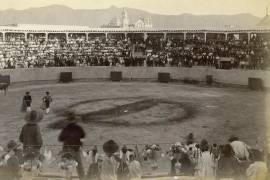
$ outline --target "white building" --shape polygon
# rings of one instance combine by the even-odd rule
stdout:
[[[129,28],[144,29],[148,29],[153,28],[152,19],[151,17],[145,18],[141,18],[135,22],[136,23],[131,24],[126,10],[124,7],[120,18],[116,18],[116,17],[112,19],[111,20],[108,24],[100,26],[103,28]]]
[[[147,18],[142,18],[135,22],[134,27],[139,29],[143,29],[152,28],[153,26],[151,17]]]

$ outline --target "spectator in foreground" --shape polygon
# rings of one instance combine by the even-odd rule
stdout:
[[[101,166],[101,180],[117,180],[117,169],[119,165],[120,160],[121,159],[114,154],[119,150],[119,146],[113,140],[109,140],[103,144],[103,150],[105,154]]]
[[[232,148],[234,152],[236,158],[240,161],[249,161],[249,151],[250,147],[243,142],[239,140],[239,138],[235,136],[231,136],[228,140],[229,141]]]
[[[242,177],[245,177],[245,173],[248,166],[250,162],[250,151],[249,153],[250,148],[247,144],[239,140],[239,138],[235,136],[231,136],[228,140],[229,140],[231,146],[234,152],[234,156],[237,160],[239,164],[239,172],[240,172]]]
[[[128,166],[129,156],[129,152],[126,146],[124,145],[121,150],[120,153],[120,162],[119,166],[117,170],[117,179],[120,180],[129,180],[129,170]]]
[[[70,153],[67,153],[63,154],[61,158],[61,163],[60,161],[59,166],[63,172],[63,174],[66,179],[67,180],[72,180],[72,177],[73,173],[76,168],[78,164],[72,157],[72,154]]]
[[[89,152],[88,153],[88,158],[89,156],[88,163],[90,160],[90,163],[87,174],[87,178],[92,180],[96,180],[99,179],[100,174],[100,170],[99,163],[98,161],[100,157],[99,156],[97,146],[93,146],[95,147]]]
[[[250,165],[246,171],[246,175],[248,180],[266,180],[267,178],[267,165],[263,160],[263,153],[261,152],[256,152],[254,155],[254,162]]]
[[[158,165],[157,162],[159,157],[160,159],[160,153],[161,149],[159,145],[158,144],[154,144],[150,145],[146,144],[148,145],[145,145],[143,152],[143,157],[145,161],[150,159],[151,165],[152,170],[156,170],[158,169]]]
[[[217,173],[218,179],[227,178],[234,178],[238,179],[239,178],[237,174],[239,173],[239,169],[238,171],[239,166],[237,161],[234,157],[234,153],[232,148],[230,144],[225,144],[221,149],[221,155],[219,160],[218,165]]]
[[[35,159],[35,158],[39,159],[40,155],[40,150],[43,144],[43,142],[41,132],[38,124],[43,118],[43,114],[40,112],[34,110],[28,113],[27,113],[25,117],[26,123],[22,128],[19,138],[20,142],[24,143],[23,144],[24,155],[25,154],[27,154]]]
[[[59,142],[63,142],[63,152],[71,153],[73,159],[78,163],[77,170],[78,175],[80,179],[83,179],[84,177],[84,171],[82,162],[81,157],[81,148],[83,144],[81,140],[81,139],[85,138],[85,133],[83,129],[75,122],[77,122],[75,114],[72,112],[68,112],[66,121],[68,121],[68,125],[64,128],[62,130],[58,138]]]
[[[168,151],[171,161],[170,175],[175,176],[176,174],[176,169],[177,171],[176,165],[180,163],[179,162],[181,157],[181,148],[183,148],[182,144],[179,142],[178,142],[174,144],[170,147],[169,153]]]
[[[215,178],[215,164],[214,159],[212,155],[209,150],[209,146],[207,141],[206,140],[202,140],[200,146],[201,151],[201,155],[199,156],[198,163],[198,172],[197,176],[201,179],[204,180],[214,180]]]
[[[136,180],[141,179],[142,174],[141,163],[140,165],[139,161],[136,160],[134,154],[131,154],[129,157],[129,162],[130,160],[129,167],[130,179],[132,180]]]
[[[171,162],[171,166],[170,175],[174,176],[177,174],[177,170],[180,170],[180,174],[181,173],[188,176],[194,175],[194,166],[191,161],[188,153],[189,153],[188,151],[182,143],[178,142],[171,146],[171,147],[169,151],[170,155]]]
[[[2,157],[1,159],[0,170],[1,168],[0,175],[0,179],[11,180],[19,180],[22,175],[21,172],[20,165],[20,161],[18,156],[17,155],[17,150],[19,146],[14,140],[10,140],[4,149],[5,153]]]

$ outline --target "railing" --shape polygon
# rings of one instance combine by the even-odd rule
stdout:
[[[21,165],[23,174],[23,176],[41,177],[50,178],[61,178],[65,177],[64,172],[59,166],[60,162],[62,162],[61,155],[62,149],[62,145],[45,145],[40,148],[40,153],[43,158],[40,159],[36,158],[29,160],[29,158],[26,162],[24,158],[24,164]],[[157,176],[168,176],[170,172],[170,161],[168,153],[170,146],[175,143],[159,143],[160,151],[158,151],[156,160],[146,159],[143,158],[143,151],[146,145],[147,144],[125,144],[129,150],[132,150],[136,158],[140,163],[142,168],[144,177]],[[104,154],[102,145],[98,144],[99,145],[85,145],[80,149],[82,162],[85,174],[87,174],[88,169],[91,162],[91,155],[90,151],[95,147],[97,147],[98,153],[103,158]],[[76,169],[72,174],[75,179],[77,176]],[[121,148],[124,146],[123,145],[119,145],[119,153],[117,153],[119,156]],[[22,148],[19,148],[24,155]],[[181,175],[181,173],[178,174]]]
[[[21,156],[24,163],[21,164],[21,166],[23,177],[27,179],[34,178],[38,180],[39,178],[44,179],[62,179],[67,177],[65,169],[60,167],[60,163],[63,162],[62,155],[63,155],[62,151],[63,145],[43,145],[40,149],[40,158],[25,159],[25,156]],[[145,156],[146,153],[145,148],[148,145],[154,145],[152,144],[119,144],[119,150],[116,154],[121,156],[120,151],[124,145],[135,155],[135,159],[140,162],[142,169],[142,178],[146,178],[158,180],[168,180],[164,177],[171,177],[171,161],[172,155],[169,153],[171,146],[176,143],[157,143],[156,145],[159,147],[157,152],[155,158],[151,158],[151,156]],[[89,167],[92,162],[91,151],[96,148],[101,160],[105,155],[103,151],[103,145],[99,144],[95,145],[84,145],[80,148],[80,152],[82,163],[83,169],[86,175],[87,175]],[[182,171],[180,167],[175,167],[177,173],[172,176],[180,176],[179,179],[184,179],[188,180],[195,179],[194,172],[192,174],[188,173]],[[77,172],[75,166],[70,177],[76,179],[78,178]],[[17,152],[17,156],[19,154],[25,155],[26,151],[19,147]],[[184,153],[188,153],[189,149],[185,148],[183,151]],[[34,150],[36,146],[31,146],[30,149],[33,148]],[[193,170],[196,164],[192,164]],[[218,161],[216,161],[216,168]],[[210,147],[211,150],[214,147]],[[1,178],[1,172],[0,174],[0,180]],[[177,180],[177,177],[173,178]]]

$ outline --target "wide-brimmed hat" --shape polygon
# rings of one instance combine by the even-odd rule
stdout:
[[[27,123],[36,124],[34,123],[39,123],[43,118],[43,113],[39,111],[33,110],[32,111],[26,114],[25,119]]]
[[[15,149],[19,147],[19,143],[18,145],[14,140],[10,140],[4,148],[4,151],[8,152]]]
[[[77,120],[75,112],[70,111],[65,113],[66,118],[66,122],[67,121],[70,123],[76,122]]]
[[[209,145],[207,140],[203,139],[200,144],[200,149],[203,151],[207,151],[209,149]]]
[[[105,153],[109,153],[112,154],[118,151],[119,150],[119,146],[118,145],[115,141],[111,140],[108,141],[103,144],[103,149]]]

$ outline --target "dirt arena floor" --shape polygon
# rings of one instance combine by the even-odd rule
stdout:
[[[225,144],[230,135],[237,135],[250,146],[262,148],[265,144],[266,122],[266,103],[267,93],[252,91],[242,88],[223,88],[171,83],[167,84],[144,82],[90,82],[86,83],[56,84],[32,85],[17,85],[10,88],[6,96],[2,92],[0,95],[0,144],[3,145],[9,140],[13,139],[17,140],[19,136],[20,130],[24,123],[24,113],[20,112],[21,105],[23,96],[26,91],[30,91],[33,99],[33,109],[39,109],[41,104],[41,99],[44,95],[44,91],[50,91],[53,99],[52,108],[52,112],[45,117],[40,124],[45,145],[62,145],[56,140],[64,123],[60,113],[68,109],[74,111],[80,119],[80,123],[83,127],[87,135],[84,143],[88,145],[102,145],[106,140],[113,139],[121,145],[128,144],[128,147],[133,148],[136,143],[141,147],[145,144],[158,143],[162,146],[164,142],[163,152],[167,151],[165,144],[183,141],[185,136],[191,132],[195,135],[195,139],[199,142],[203,138],[207,139],[211,143]]]

